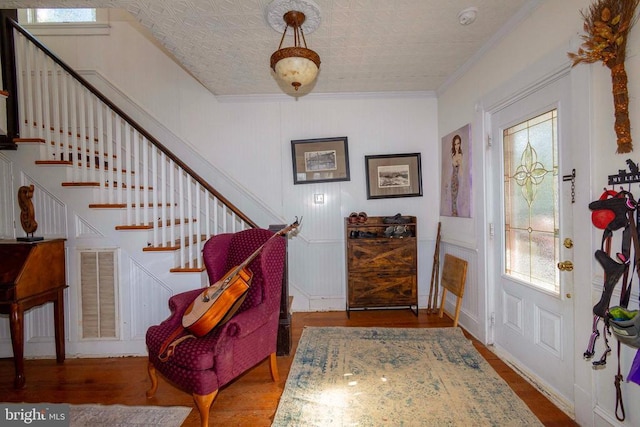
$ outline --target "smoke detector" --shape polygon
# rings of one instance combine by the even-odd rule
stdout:
[[[475,7],[469,7],[459,12],[458,17],[459,23],[464,26],[472,24],[476,19],[477,17],[478,9]]]

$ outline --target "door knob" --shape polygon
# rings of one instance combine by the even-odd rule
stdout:
[[[567,260],[568,261],[563,261],[558,263],[557,266],[559,270],[564,271],[572,271],[573,269],[573,264],[571,261]]]

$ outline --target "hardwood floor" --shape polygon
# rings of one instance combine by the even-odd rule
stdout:
[[[146,400],[145,393],[150,384],[146,369],[146,357],[126,357],[121,358],[85,359],[67,359],[63,365],[57,365],[54,359],[27,360],[25,364],[26,388],[19,390],[13,390],[13,359],[0,359],[0,400],[6,402],[44,402],[81,404],[86,403],[169,406],[176,405],[194,407],[190,396],[161,379],[156,397]],[[267,360],[221,390],[212,406],[210,424],[218,426],[269,426],[273,417],[291,365],[296,346],[304,326],[426,327],[446,327],[452,325],[452,321],[421,310],[418,318],[408,310],[351,311],[350,319],[342,312],[294,313],[292,330],[294,345],[290,356],[278,357],[280,381],[275,383],[271,380]],[[510,385],[546,426],[578,426],[569,417],[556,407],[539,392],[480,343],[474,340],[474,345],[493,367]],[[199,416],[196,410],[192,411],[182,426],[199,426]]]

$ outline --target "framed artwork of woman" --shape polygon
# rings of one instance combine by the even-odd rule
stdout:
[[[449,134],[442,138],[442,170],[440,216],[460,217],[471,218],[471,193],[472,195],[471,165],[470,123],[463,127]]]

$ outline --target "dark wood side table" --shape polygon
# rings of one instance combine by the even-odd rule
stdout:
[[[0,314],[9,314],[15,370],[14,388],[23,388],[26,382],[24,371],[24,311],[51,301],[54,305],[54,316],[56,355],[57,363],[63,363],[65,358],[64,315],[64,291],[66,287],[65,260],[65,239],[52,239],[33,242],[17,242],[13,240],[0,240]]]

